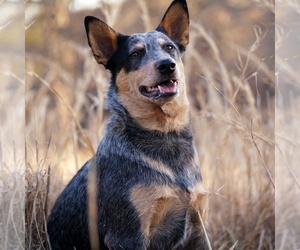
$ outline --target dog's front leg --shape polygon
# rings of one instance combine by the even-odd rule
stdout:
[[[107,248],[111,250],[142,250],[146,249],[144,241],[142,234],[138,233],[131,235],[118,236],[118,232],[113,232],[111,229],[106,235],[104,241],[106,245]]]
[[[208,246],[205,236],[200,230],[194,230],[191,235],[189,240],[187,244],[184,248],[184,250],[207,250],[209,249]]]
[[[103,219],[99,225],[100,232],[103,232],[102,236],[103,236],[102,240],[106,248],[102,249],[119,250],[142,250],[146,249],[145,237],[141,229],[141,223],[137,213],[128,198],[126,192],[124,193],[119,189],[115,189],[113,194],[109,195],[109,199],[107,199],[101,204],[105,204],[105,210],[99,210],[104,212],[99,217]],[[106,193],[109,193],[108,189]]]

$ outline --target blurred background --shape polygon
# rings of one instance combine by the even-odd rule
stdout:
[[[25,42],[24,19],[24,2],[16,1],[0,1],[0,104],[0,249],[18,249],[25,246],[25,222],[24,218],[25,200],[25,98],[25,82],[24,78],[25,72]]]
[[[300,39],[300,1],[276,1],[276,38],[275,42],[276,46],[276,107],[275,105],[276,114],[275,118],[276,124],[275,128],[276,142],[275,154],[276,192],[275,198],[276,202],[276,249],[296,249],[300,247],[300,172],[299,164],[300,147],[300,105],[300,100],[299,96],[300,92],[300,49],[299,45]]]
[[[187,0],[190,13],[190,43],[184,56],[184,60],[195,140],[201,163],[201,169],[205,187],[209,194],[208,229],[212,249],[275,249],[275,211],[276,215],[276,249],[298,249],[300,244],[299,213],[299,168],[297,168],[300,142],[299,127],[300,106],[299,93],[299,32],[295,32],[299,24],[300,5],[294,0],[278,1],[275,20],[274,0]],[[109,72],[95,62],[87,43],[83,20],[86,15],[93,15],[108,23],[117,31],[124,34],[148,31],[156,28],[171,1],[161,0],[95,0],[91,1],[75,0],[27,0],[25,6],[25,37],[19,37],[18,29],[12,29],[9,20],[22,17],[22,13],[2,15],[1,30],[1,41],[8,46],[1,46],[1,123],[0,152],[6,152],[4,131],[9,131],[14,126],[21,127],[26,125],[26,135],[23,142],[17,140],[23,150],[24,159],[5,165],[10,166],[26,163],[26,173],[16,169],[9,173],[25,175],[25,242],[16,243],[28,249],[49,249],[45,225],[50,210],[59,194],[86,160],[92,157],[105,131],[105,126],[109,113],[105,108],[105,103]],[[15,73],[15,60],[22,65],[22,53],[26,50],[25,97],[24,104],[24,73],[21,69]],[[23,112],[15,116],[14,110],[2,107],[10,107],[12,103],[25,110],[26,124],[22,126]],[[11,53],[6,47],[13,47],[10,41],[18,41],[27,46]],[[8,180],[4,171],[4,178],[0,179],[1,185],[9,187]],[[13,132],[13,138],[23,137],[19,133]],[[9,143],[15,145],[15,141],[9,137]],[[1,163],[8,162],[1,155]],[[275,171],[277,192],[275,199]],[[275,66],[275,48],[277,52]]]

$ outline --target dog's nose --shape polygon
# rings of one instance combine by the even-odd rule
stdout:
[[[171,74],[175,71],[176,65],[175,61],[172,59],[164,59],[159,61],[158,61],[156,65],[157,68],[162,74],[167,75]]]

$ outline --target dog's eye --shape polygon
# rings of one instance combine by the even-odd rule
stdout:
[[[165,46],[165,50],[168,51],[172,51],[174,48],[174,46],[170,44],[169,44]]]
[[[130,56],[132,58],[136,58],[141,54],[139,52],[135,51],[131,53]]]

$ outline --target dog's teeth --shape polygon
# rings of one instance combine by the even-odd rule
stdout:
[[[148,92],[152,92],[153,88],[151,87],[147,87],[146,90]]]
[[[159,84],[158,87],[159,92],[164,93],[162,90],[161,86]]]

